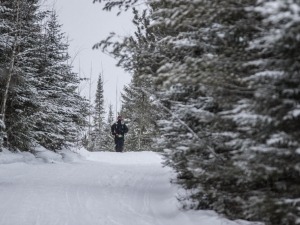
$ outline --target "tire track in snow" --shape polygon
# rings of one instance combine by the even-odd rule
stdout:
[[[147,215],[143,215],[140,211],[140,207],[136,207],[140,205],[141,204],[137,203],[133,204],[133,199],[136,199],[136,195],[134,194],[139,187],[140,179],[138,178],[140,177],[135,175],[135,171],[131,170],[129,166],[124,166],[123,170],[119,170],[117,174],[112,177],[112,181],[111,185],[116,188],[116,186],[117,186],[121,187],[119,193],[116,193],[117,203],[119,209],[122,214],[128,217],[129,216],[134,217],[137,222],[136,223],[136,224],[143,225],[153,225],[147,221],[150,219]],[[121,222],[116,222],[116,220],[113,221],[118,224],[123,225]],[[140,196],[137,196],[138,199],[141,199]]]
[[[138,225],[163,225],[157,218],[152,208],[153,207],[150,203],[150,198],[153,198],[155,193],[153,189],[155,182],[155,178],[161,174],[157,174],[156,170],[147,166],[145,167],[141,165],[138,167],[134,166],[127,169],[127,175],[130,179],[125,180],[123,184],[126,188],[124,190],[123,196],[127,196],[127,197],[119,199],[119,204],[121,204],[123,208],[123,212],[128,214],[129,213],[136,217],[137,222],[135,223]]]
[[[155,224],[160,225],[164,225],[161,222],[156,219],[157,218],[153,210],[150,199],[150,196],[153,190],[154,184],[154,180],[151,180],[145,188],[144,201],[144,207],[145,207],[147,211],[145,212],[149,211],[150,214],[154,220]]]

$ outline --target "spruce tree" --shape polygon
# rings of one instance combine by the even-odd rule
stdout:
[[[40,43],[42,38],[40,22],[44,17],[43,13],[38,12],[38,1],[25,1],[15,0],[13,1],[1,1],[6,9],[1,16],[7,25],[3,27],[2,33],[6,40],[6,44],[2,50],[1,67],[6,71],[5,82],[1,83],[1,87],[2,93],[1,97],[2,109],[2,119],[5,124],[8,142],[12,149],[29,150],[33,142],[34,137],[31,131],[34,129],[35,113],[38,109],[36,98],[36,81],[35,77],[37,69],[36,64],[40,57]]]
[[[113,108],[112,104],[110,104],[108,110],[107,120],[105,124],[104,131],[103,137],[104,135],[104,137],[102,145],[103,146],[102,148],[107,151],[115,151],[114,146],[115,148],[114,139],[114,138],[111,133],[111,127],[114,122],[115,121],[113,112]]]
[[[94,120],[94,122],[95,129],[97,129],[101,130],[103,126],[104,120],[104,116],[105,112],[104,107],[104,100],[103,91],[104,93],[103,87],[103,83],[101,75],[99,75],[97,85],[95,100]]]
[[[263,19],[261,25],[264,29],[261,36],[253,41],[249,47],[257,51],[259,60],[250,62],[259,66],[247,79],[248,85],[256,89],[251,104],[249,108],[258,119],[257,123],[251,124],[252,136],[254,142],[249,149],[254,154],[248,160],[250,174],[250,178],[254,185],[259,196],[258,204],[260,207],[259,215],[269,224],[296,224],[300,214],[299,203],[300,188],[299,183],[300,177],[299,173],[300,119],[300,78],[299,74],[300,68],[298,51],[300,44],[299,38],[300,26],[298,18],[300,14],[300,3],[296,1],[283,1],[271,0],[273,1],[261,2],[251,9],[255,12],[259,12]]]
[[[8,40],[13,40],[13,36],[11,31],[13,30],[16,25],[16,22],[14,26],[13,25],[13,21],[10,20],[11,16],[11,11],[9,7],[8,2],[0,2],[0,13],[1,11],[0,18],[1,16],[0,25],[0,34],[1,32],[0,41],[0,94],[0,98],[1,102],[0,103],[1,111],[3,111],[4,110],[6,106],[3,102],[7,83],[9,86],[9,81],[8,77],[9,71],[8,63],[9,57],[8,58],[9,50],[9,43]],[[0,112],[0,151],[1,151],[6,134],[5,130],[6,130],[3,118],[3,116]]]
[[[38,143],[51,150],[57,150],[71,145],[77,141],[80,130],[84,125],[87,112],[87,102],[76,92],[79,81],[76,74],[72,73],[72,67],[68,64],[69,56],[67,51],[68,47],[65,37],[61,30],[61,26],[58,22],[56,13],[52,12],[49,17],[46,28],[42,45],[43,48],[42,55],[39,65],[38,76],[37,78],[39,82],[38,89],[40,109],[38,119],[36,120],[35,133]]]
[[[95,151],[104,150],[103,141],[104,143],[105,137],[105,123],[104,118],[105,112],[104,108],[103,83],[101,75],[99,75],[97,85],[95,100],[95,104],[93,112],[93,123],[91,137],[91,143],[92,141],[91,147],[90,147],[92,151]]]
[[[126,119],[127,124],[130,129],[130,131],[126,137],[126,144],[128,149],[132,151],[142,151],[153,150],[153,141],[157,134],[156,129],[156,122],[158,118],[158,110],[151,99],[151,95],[147,92],[151,86],[149,80],[139,78],[134,76],[131,83],[128,86],[124,87],[124,92],[122,95],[122,114]]]

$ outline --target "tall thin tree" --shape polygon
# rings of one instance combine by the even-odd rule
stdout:
[[[16,56],[17,41],[19,32],[18,29],[19,29],[19,25],[20,5],[20,0],[14,0],[13,3],[15,6],[14,5],[14,10],[16,15],[14,23],[13,22],[14,26],[12,32],[14,35],[10,60],[9,68],[6,74],[7,78],[1,105],[0,118],[4,124],[5,127],[5,119],[6,107],[9,89],[14,68]]]

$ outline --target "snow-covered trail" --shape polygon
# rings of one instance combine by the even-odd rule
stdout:
[[[42,163],[34,164],[22,163],[0,164],[0,225],[201,225],[229,225],[246,224],[226,220],[209,211],[190,211],[186,212],[179,210],[176,195],[177,188],[169,182],[171,174],[170,169],[161,167],[161,158],[158,154],[149,152],[131,153],[107,153],[91,153],[87,159],[71,163]]]

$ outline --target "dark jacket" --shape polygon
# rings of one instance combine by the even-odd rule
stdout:
[[[111,131],[112,135],[114,135],[117,139],[117,137],[120,138],[124,138],[124,134],[128,132],[128,128],[125,123],[120,122],[122,121],[118,121],[111,126]]]

